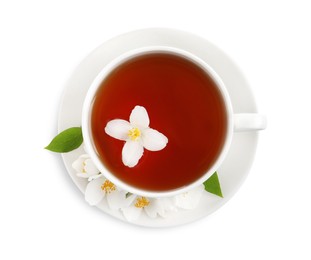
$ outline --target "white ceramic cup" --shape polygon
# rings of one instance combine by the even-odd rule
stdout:
[[[213,69],[203,60],[191,53],[180,49],[164,46],[150,46],[131,50],[121,55],[112,61],[102,69],[92,83],[88,91],[84,102],[82,114],[82,129],[85,149],[92,159],[102,174],[120,188],[132,193],[148,197],[170,197],[187,191],[201,184],[211,176],[220,166],[224,160],[230,147],[233,133],[235,132],[261,130],[266,127],[266,118],[262,115],[254,113],[250,113],[234,114],[232,108],[230,98],[225,86],[221,79]],[[93,101],[99,87],[104,80],[112,71],[125,62],[136,57],[151,53],[167,53],[179,56],[189,60],[203,69],[207,75],[211,77],[218,87],[222,96],[222,98],[226,108],[227,118],[227,127],[225,140],[222,149],[213,165],[207,170],[205,174],[185,187],[177,189],[165,191],[152,191],[140,189],[132,186],[116,177],[113,173],[108,170],[102,162],[97,153],[93,141],[91,132],[91,118]]]

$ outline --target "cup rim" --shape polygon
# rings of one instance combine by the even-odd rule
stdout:
[[[233,131],[233,111],[229,95],[223,82],[216,72],[204,61],[192,53],[185,50],[174,47],[166,46],[149,46],[147,47],[136,48],[123,53],[104,66],[104,68],[100,71],[91,84],[84,100],[82,111],[82,131],[84,143],[84,147],[98,169],[103,175],[121,189],[137,195],[154,198],[169,197],[177,195],[188,191],[198,186],[210,177],[220,166],[227,154],[232,141]],[[164,191],[155,191],[145,190],[132,186],[121,180],[111,173],[102,162],[96,152],[93,143],[91,132],[91,123],[90,125],[91,114],[94,98],[100,85],[107,76],[116,68],[123,63],[133,58],[152,53],[169,53],[174,55],[178,55],[189,60],[202,68],[213,80],[221,93],[226,108],[227,118],[227,128],[225,140],[221,152],[216,160],[206,173],[196,180],[186,186],[175,189]]]

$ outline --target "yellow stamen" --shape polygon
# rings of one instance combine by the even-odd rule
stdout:
[[[107,193],[111,193],[111,192],[116,190],[116,186],[111,182],[109,180],[105,180],[105,182],[101,185],[101,189],[105,192]]]
[[[86,164],[83,160],[82,165],[83,165],[82,169],[82,173],[86,173],[86,172],[85,168]]]
[[[150,203],[150,201],[145,197],[140,197],[136,199],[136,203],[133,205],[138,208],[143,208],[149,205]]]
[[[141,135],[141,131],[137,128],[132,128],[132,129],[128,131],[128,135],[129,137],[132,141],[136,141]]]

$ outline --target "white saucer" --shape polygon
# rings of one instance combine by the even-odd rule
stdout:
[[[228,56],[208,41],[195,35],[180,31],[169,29],[146,29],[128,33],[114,38],[101,45],[86,57],[78,66],[73,73],[66,85],[60,110],[58,130],[61,131],[67,128],[81,125],[81,119],[82,105],[87,91],[92,82],[95,77],[105,65],[117,56],[131,49],[155,45],[170,46],[180,48],[193,53],[205,61],[217,72],[224,82],[230,95],[234,112],[239,113],[243,112],[253,113],[257,112],[254,98],[249,86],[243,75],[238,68]],[[173,213],[167,218],[163,218],[159,217],[155,219],[150,218],[146,215],[142,214],[138,220],[132,223],[139,225],[153,227],[163,227],[179,225],[193,221],[210,214],[226,203],[236,192],[247,176],[253,161],[257,144],[258,134],[255,132],[234,133],[233,141],[227,157],[218,172],[224,198],[217,197],[206,192],[200,202],[199,206],[193,210],[182,210]],[[78,158],[83,152],[83,148],[81,147],[74,151],[63,155],[63,160],[69,174],[76,185],[84,193],[86,185],[86,180],[77,177],[75,172],[72,168],[72,162]],[[110,210],[104,202],[98,205],[98,208],[108,214],[121,220],[126,221],[121,212]]]

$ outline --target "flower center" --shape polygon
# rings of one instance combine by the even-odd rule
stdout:
[[[140,208],[144,208],[144,207],[149,205],[150,203],[150,201],[145,197],[141,197],[136,199],[136,203],[134,205],[135,207]]]
[[[128,136],[132,141],[136,141],[141,135],[141,131],[136,127],[128,131]]]
[[[101,185],[101,189],[105,192],[107,193],[111,193],[111,192],[116,190],[116,186],[111,182],[109,180],[105,180],[105,182]]]

